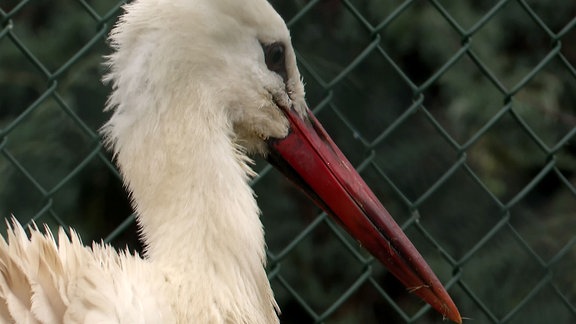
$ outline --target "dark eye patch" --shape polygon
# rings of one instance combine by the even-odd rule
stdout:
[[[285,82],[288,78],[285,62],[285,48],[284,44],[279,42],[268,44],[262,44],[265,58],[265,62],[269,70],[276,73],[280,75]]]

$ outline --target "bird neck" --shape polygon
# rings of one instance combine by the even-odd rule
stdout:
[[[117,159],[132,196],[146,249],[146,257],[178,280],[180,298],[196,305],[207,303],[207,307],[217,307],[216,312],[223,313],[226,318],[238,318],[234,322],[259,322],[247,314],[265,315],[268,324],[275,318],[274,301],[264,268],[265,258],[264,238],[257,205],[248,181],[251,170],[247,167],[248,158],[240,151],[231,138],[232,130],[226,115],[211,107],[193,107],[199,105],[213,105],[214,103],[202,101],[174,105],[155,116],[134,122],[122,138],[123,143],[117,143],[118,149]],[[210,110],[209,116],[203,113]]]

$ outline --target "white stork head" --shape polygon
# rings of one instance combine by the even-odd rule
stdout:
[[[238,163],[247,171],[245,153],[260,153],[304,190],[321,207],[334,217],[367,249],[383,263],[408,288],[450,319],[461,323],[459,312],[439,281],[410,242],[308,109],[304,99],[304,90],[287,26],[266,0],[137,0],[127,6],[127,11],[111,34],[112,45],[116,51],[109,58],[111,71],[108,76],[115,88],[107,106],[114,112],[104,131],[116,154],[121,169],[138,205],[146,200],[136,189],[142,187],[144,192],[162,186],[163,178],[151,183],[152,175],[163,169],[163,177],[174,177],[168,186],[193,171],[179,169],[191,155],[202,155],[209,147],[231,148],[221,143],[231,143]]]
[[[150,116],[151,112],[143,110],[152,105],[139,102],[156,98],[163,101],[156,104],[158,114],[168,107],[170,98],[158,95],[173,92],[188,93],[193,100],[198,100],[198,90],[210,89],[213,98],[206,98],[211,104],[193,106],[200,109],[220,109],[220,111],[206,111],[206,116],[224,112],[233,128],[233,135],[237,143],[249,153],[267,153],[267,148],[264,141],[269,138],[282,138],[288,134],[289,125],[279,106],[292,107],[302,116],[305,112],[304,89],[298,69],[288,30],[282,19],[266,0],[238,1],[222,0],[200,1],[173,1],[151,0],[138,3],[139,10],[128,10],[112,36],[115,49],[122,49],[111,56],[113,70],[107,78],[114,80],[114,87],[122,90],[113,92],[108,106],[115,109],[115,114],[106,127],[108,139],[116,145],[123,138],[122,133],[131,127],[136,120]],[[126,53],[125,48],[130,48],[132,52]]]

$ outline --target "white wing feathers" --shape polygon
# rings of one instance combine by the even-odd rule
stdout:
[[[63,229],[58,230],[58,244],[47,226],[43,234],[34,226],[30,228],[30,239],[19,223],[13,219],[12,224],[8,226],[7,242],[0,237],[0,323],[52,324],[65,323],[169,323],[174,322],[169,304],[163,301],[162,283],[155,284],[150,282],[150,278],[164,278],[149,263],[135,256],[125,253],[117,253],[111,246],[95,244],[90,248],[83,246],[77,234],[72,231],[69,239]]]

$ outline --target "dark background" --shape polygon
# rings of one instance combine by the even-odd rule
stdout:
[[[576,323],[576,1],[444,1],[340,0],[299,1],[271,1],[289,24],[311,106],[337,142],[416,245],[448,288],[463,316],[476,323]],[[140,249],[127,196],[96,131],[109,116],[101,111],[110,89],[99,81],[104,71],[102,56],[109,52],[105,36],[121,11],[117,0],[1,0],[0,5],[0,215],[77,228],[85,242],[104,239],[121,248]],[[257,159],[254,187],[261,207],[269,252],[270,279],[283,312],[282,323],[402,323],[441,323],[443,318],[406,292],[402,286],[276,172]]]

